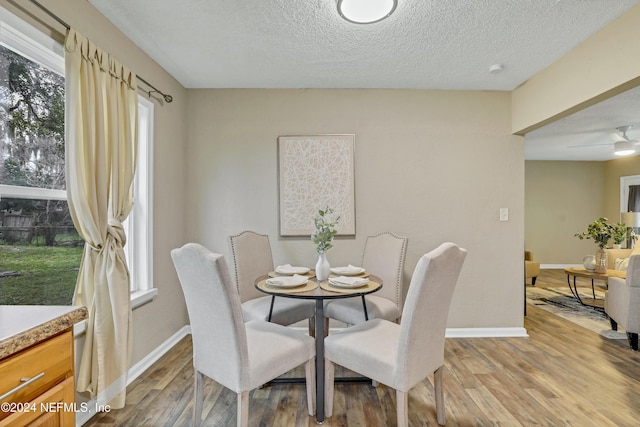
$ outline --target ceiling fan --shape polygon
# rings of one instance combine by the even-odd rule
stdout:
[[[612,134],[615,140],[612,142],[607,143],[593,144],[575,145],[568,147],[570,148],[587,147],[609,145],[614,145],[614,154],[618,156],[624,156],[632,154],[636,152],[636,146],[640,145],[640,140],[632,140],[627,137],[627,131],[634,126],[629,125],[625,126],[621,126],[616,128],[619,133]]]

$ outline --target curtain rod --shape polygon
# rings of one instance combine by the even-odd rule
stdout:
[[[63,20],[37,1],[35,0],[28,0],[68,30],[71,29],[70,25]],[[140,76],[137,76],[137,79],[152,89],[152,91],[146,91],[150,97],[152,93],[157,93],[161,95],[166,103],[171,103],[173,100],[173,96],[164,93],[152,85]]]

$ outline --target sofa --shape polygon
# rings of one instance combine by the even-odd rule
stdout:
[[[527,279],[531,279],[531,285],[535,285],[537,277],[540,273],[540,263],[533,260],[533,256],[531,251],[525,250],[525,285],[527,280]]]
[[[632,252],[632,249],[606,249],[607,255],[608,269],[617,270],[626,270],[626,264],[616,265],[616,261],[628,260]]]
[[[634,351],[638,351],[638,333],[640,333],[640,255],[632,254],[629,261],[627,271],[626,278],[609,277],[608,282],[608,288],[605,294],[605,302],[604,307],[606,313],[609,317],[612,329],[617,330],[618,324],[624,328],[627,334],[630,346]]]

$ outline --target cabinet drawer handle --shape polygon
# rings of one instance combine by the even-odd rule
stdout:
[[[16,387],[11,390],[10,390],[1,396],[0,397],[0,401],[4,400],[13,394],[26,387],[43,377],[45,373],[41,371],[41,373],[31,378],[22,378],[19,380],[23,383]]]

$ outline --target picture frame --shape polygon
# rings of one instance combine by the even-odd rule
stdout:
[[[334,209],[334,214],[341,216],[337,226],[338,235],[355,235],[355,134],[328,134],[322,135],[278,136],[279,204],[280,232],[281,236],[310,236],[314,229],[314,219],[319,211],[328,207]]]

